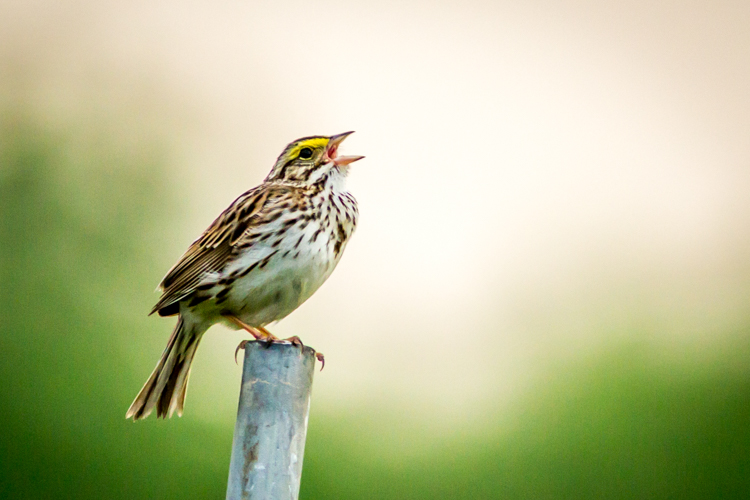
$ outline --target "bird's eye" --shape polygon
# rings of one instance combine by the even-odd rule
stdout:
[[[313,152],[311,148],[305,147],[300,150],[299,157],[301,159],[308,159],[312,158],[313,154]]]

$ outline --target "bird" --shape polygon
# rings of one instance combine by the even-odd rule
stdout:
[[[162,316],[177,316],[177,323],[155,368],[126,413],[126,419],[143,420],[155,410],[159,418],[182,416],[192,361],[203,335],[212,325],[220,323],[236,330],[244,329],[259,341],[302,343],[298,337],[281,340],[266,330],[266,326],[287,316],[309,298],[329,277],[337,265],[356,227],[359,213],[356,199],[346,190],[346,180],[351,164],[364,156],[339,156],[338,147],[353,131],[336,135],[303,137],[287,145],[262,183],[239,196],[209,226],[167,273],[159,285],[162,294],[150,313]]]

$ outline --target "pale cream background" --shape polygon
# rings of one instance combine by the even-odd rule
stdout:
[[[476,419],[483,410],[503,411],[533,382],[543,381],[555,366],[628,342],[646,342],[656,355],[692,359],[721,342],[747,318],[750,283],[750,2],[677,2],[257,2],[5,1],[0,8],[0,96],[6,109],[28,104],[51,126],[64,127],[72,120],[136,139],[145,135],[169,143],[174,189],[184,192],[180,226],[156,245],[165,269],[232,199],[261,180],[285,144],[300,136],[357,130],[342,150],[367,157],[353,168],[350,186],[360,203],[361,224],[337,271],[317,295],[273,330],[280,335],[297,334],[327,355],[327,369],[316,377],[314,407],[323,413],[367,406],[440,428]],[[233,421],[239,373],[230,356],[242,335],[215,328],[203,343],[193,374],[187,408],[194,419]],[[135,371],[157,359],[172,323],[163,323],[163,339],[134,338],[125,348]]]

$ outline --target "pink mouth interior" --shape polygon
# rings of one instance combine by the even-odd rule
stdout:
[[[329,158],[332,160],[336,158],[337,154],[337,146],[334,146],[330,148],[327,153]]]

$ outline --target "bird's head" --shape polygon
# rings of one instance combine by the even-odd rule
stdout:
[[[285,182],[289,183],[311,185],[328,176],[331,172],[336,171],[345,176],[351,163],[363,158],[363,156],[338,156],[338,149],[343,140],[354,132],[347,132],[332,136],[312,136],[299,139],[289,144],[278,158],[273,168],[267,177],[265,182]]]

